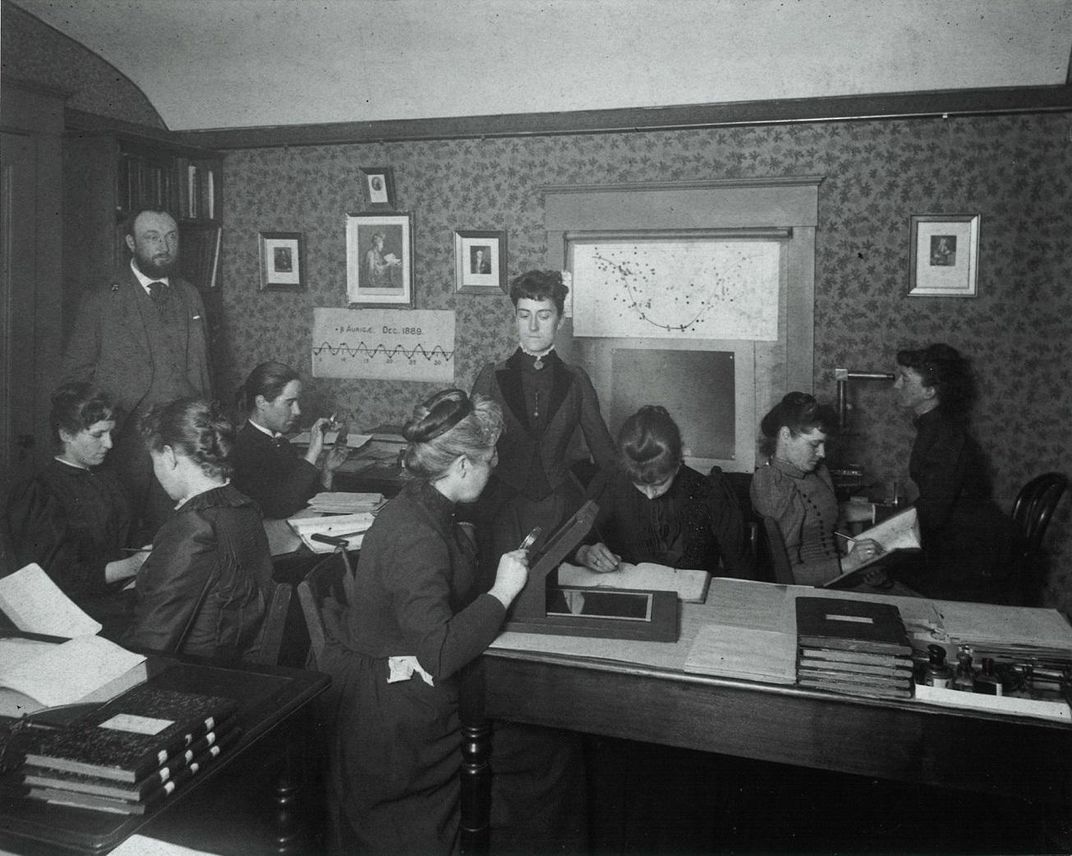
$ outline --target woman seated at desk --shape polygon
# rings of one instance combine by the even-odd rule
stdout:
[[[761,450],[769,460],[754,473],[750,493],[755,512],[778,522],[795,582],[802,585],[821,585],[875,557],[882,550],[877,543],[868,539],[857,540],[849,555],[843,555],[838,535],[839,508],[831,476],[824,463],[826,439],[837,424],[836,414],[827,406],[820,406],[812,395],[791,391],[761,421]],[[864,573],[864,584],[887,585],[883,570],[873,569]]]
[[[4,526],[12,541],[17,567],[37,562],[67,596],[103,625],[102,634],[113,639],[122,634],[131,617],[132,598],[121,590],[140,569],[147,553],[131,550],[132,516],[128,498],[117,476],[105,464],[115,423],[112,402],[102,391],[86,382],[62,384],[53,394],[49,422],[61,452],[31,479],[15,486],[8,497]]]
[[[615,571],[622,560],[630,563],[653,562],[677,568],[703,569],[716,575],[752,578],[755,566],[746,538],[742,514],[734,495],[720,477],[706,477],[684,464],[682,438],[678,427],[664,407],[645,405],[626,420],[618,436],[619,466],[597,474],[587,493],[600,507],[592,533],[599,541],[582,545],[575,554],[577,562],[597,572]]]
[[[496,463],[495,445],[503,426],[499,406],[485,397],[450,389],[437,393],[417,408],[406,428],[405,468],[413,479],[382,508],[364,539],[352,597],[337,638],[330,641],[320,665],[334,680],[330,705],[336,726],[329,735],[330,795],[333,853],[447,853],[457,846],[461,769],[458,671],[482,653],[499,632],[510,605],[527,579],[527,555],[518,549],[500,556],[494,583],[486,594],[479,594],[475,545],[455,520],[456,505],[476,501]]]
[[[254,654],[271,584],[272,562],[259,508],[228,481],[231,469],[228,457],[235,437],[232,425],[214,405],[198,399],[181,399],[153,408],[142,421],[141,430],[152,459],[154,474],[177,506],[155,536],[152,550],[138,576],[134,623],[122,641],[131,647],[235,660]]]
[[[346,445],[330,447],[320,462],[324,446],[324,433],[332,422],[327,418],[317,418],[310,430],[310,443],[303,455],[284,435],[292,430],[302,412],[298,402],[302,388],[298,373],[283,363],[269,360],[255,367],[240,389],[237,397],[239,409],[249,418],[238,433],[233,454],[234,482],[238,489],[259,504],[266,518],[287,518],[304,508],[319,490],[331,490],[335,471],[348,457]]]
[[[917,434],[909,460],[909,475],[919,491],[915,504],[919,518],[923,550],[923,567],[914,568],[909,584],[929,596],[944,599],[1005,603],[1007,579],[1014,537],[1012,522],[994,503],[983,452],[968,431],[968,413],[974,397],[974,382],[968,361],[949,345],[933,344],[920,350],[902,350],[897,353],[897,377],[894,385],[901,406],[914,412]]]

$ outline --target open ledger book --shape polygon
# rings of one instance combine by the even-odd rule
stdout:
[[[825,583],[823,587],[839,587],[856,582],[856,575],[876,564],[888,559],[890,555],[896,551],[917,551],[921,549],[920,533],[917,513],[915,507],[909,507],[855,536],[854,541],[869,539],[875,541],[883,548],[882,552],[846,571],[839,576]]]
[[[0,715],[18,717],[50,707],[79,703],[104,702],[147,678],[146,658],[97,635],[102,626],[88,616],[62,592],[40,566],[31,564],[0,580],[0,608],[11,624],[24,633],[68,638],[64,641],[50,641],[0,633]]]
[[[711,575],[704,570],[686,569],[677,569],[657,563],[632,564],[623,562],[618,570],[610,573],[599,573],[568,563],[562,563],[558,570],[558,582],[560,586],[593,587],[648,591],[675,591],[680,601],[702,603],[705,599]]]

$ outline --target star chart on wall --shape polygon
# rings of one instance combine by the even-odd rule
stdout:
[[[605,241],[573,244],[573,300],[575,336],[773,340],[777,339],[781,245],[774,241],[690,240]]]
[[[432,310],[384,310],[315,308],[314,313],[313,338],[311,352],[313,375],[317,377],[366,378],[416,381],[453,382],[454,368],[454,312]]]

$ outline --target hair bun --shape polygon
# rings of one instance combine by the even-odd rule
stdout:
[[[413,417],[404,427],[403,436],[409,443],[424,443],[441,436],[456,426],[474,410],[468,396],[464,391],[454,388],[439,392],[416,408]]]

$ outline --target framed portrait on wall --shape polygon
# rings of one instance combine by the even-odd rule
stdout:
[[[455,231],[455,242],[456,292],[473,294],[507,292],[506,275],[507,256],[506,249],[506,233],[502,231]]]
[[[303,269],[305,264],[303,240],[302,233],[292,232],[259,232],[259,255],[261,279],[260,290],[298,290],[305,286]]]
[[[412,215],[408,213],[379,214],[371,213],[347,214],[346,231],[347,275],[347,295],[350,304],[361,306],[388,306],[413,307],[412,263],[413,255]]]
[[[912,215],[910,219],[910,285],[909,296],[948,297],[977,297],[980,215]]]
[[[360,171],[362,175],[367,208],[371,210],[392,210],[395,206],[395,196],[392,171],[390,167],[361,167]]]

